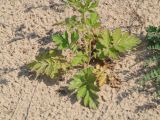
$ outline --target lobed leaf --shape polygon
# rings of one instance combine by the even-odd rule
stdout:
[[[78,52],[76,56],[74,57],[73,58],[71,62],[71,65],[74,66],[80,65],[85,63],[88,59],[88,56],[85,54],[81,52]]]
[[[83,70],[76,74],[72,81],[70,82],[69,89],[76,91],[77,95],[77,99],[80,100],[82,100],[84,105],[89,107],[93,109],[96,109],[98,105],[98,100],[97,102],[98,97],[96,93],[97,93],[99,89],[98,90],[98,86],[94,83],[96,82],[96,78],[93,72],[93,68],[89,67],[90,68],[87,68]]]
[[[27,65],[30,70],[31,68],[31,71],[36,72],[37,77],[41,75],[46,75],[50,77],[50,78],[54,78],[61,74],[62,73],[64,72],[62,71],[67,71],[65,70],[69,67],[68,66],[67,62],[66,62],[64,57],[60,55],[56,55],[56,53],[55,53],[56,51],[48,51],[50,52],[45,52],[45,53],[38,56],[36,60]]]
[[[62,50],[68,48],[69,47],[68,34],[66,31],[63,35],[59,34],[56,34],[52,36],[52,40],[58,45],[58,48]]]
[[[90,16],[86,21],[87,25],[92,27],[96,27],[95,28],[100,26],[99,17],[97,13],[96,12],[92,12],[91,11]]]
[[[78,32],[75,32],[75,31],[71,33],[71,41],[75,43],[79,38],[79,36]]]
[[[57,47],[61,50],[70,49],[74,51],[76,51],[78,48],[77,42],[79,38],[79,35],[77,31],[73,31],[71,34],[71,40],[69,40],[69,35],[66,30],[63,35],[59,34],[56,34],[52,36],[52,40],[56,43]]]
[[[96,46],[98,53],[97,53],[99,58],[101,59],[105,59],[107,57],[114,59],[117,58],[120,53],[123,53],[131,49],[136,46],[136,45],[140,43],[140,40],[134,35],[129,35],[129,33],[127,32],[123,32],[119,29],[114,30],[112,33],[109,31],[110,30],[104,31],[101,33],[101,37],[98,42]]]

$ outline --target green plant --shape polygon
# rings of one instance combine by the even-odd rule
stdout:
[[[146,31],[147,31],[147,35],[146,38],[148,45],[148,46],[152,46],[159,45],[160,43],[160,27],[150,26],[149,26]]]
[[[89,67],[87,68],[82,70],[74,76],[73,80],[70,82],[69,89],[72,90],[76,90],[77,94],[77,99],[83,99],[83,102],[85,106],[89,106],[89,107],[94,109],[97,108],[98,100],[97,102],[98,97],[96,93],[97,93],[99,89],[96,83],[96,77],[94,73],[93,72],[94,68],[93,67]]]
[[[144,85],[148,83],[149,81],[153,81],[152,82],[154,85],[155,86],[157,95],[160,96],[160,27],[150,26],[146,29],[147,33],[146,40],[148,44],[148,49],[146,50],[148,50],[150,54],[149,59],[145,62],[145,66],[150,68],[151,70],[146,74],[144,76],[143,80],[141,80],[142,85]]]
[[[94,109],[98,107],[98,97],[97,93],[102,85],[106,83],[109,79],[110,74],[107,74],[106,70],[110,68],[103,69],[105,67],[97,65],[92,62],[98,60],[105,63],[105,59],[108,58],[112,59],[118,58],[119,54],[127,51],[137,45],[140,41],[135,35],[131,35],[127,32],[122,32],[120,28],[113,31],[107,30],[102,28],[98,13],[96,11],[96,7],[98,7],[98,0],[67,0],[66,3],[68,5],[79,12],[81,14],[78,16],[73,16],[67,19],[63,22],[58,23],[57,25],[66,25],[66,30],[63,34],[57,33],[52,36],[53,41],[57,46],[55,50],[52,50],[54,54],[48,54],[41,59],[38,59],[29,65],[30,69],[37,72],[39,76],[41,74],[46,74],[52,78],[57,76],[57,73],[63,73],[69,69],[73,69],[75,67],[81,69],[78,73],[74,76],[69,85],[69,89],[73,91],[77,94],[77,99],[82,100],[84,105]],[[67,57],[62,54],[56,53],[56,51],[60,51],[62,53],[69,48],[73,56],[71,60],[67,60]]]

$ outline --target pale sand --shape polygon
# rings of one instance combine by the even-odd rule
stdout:
[[[68,120],[160,120],[160,100],[155,100],[153,95],[149,94],[152,92],[145,92],[141,90],[135,82],[140,78],[144,71],[142,65],[145,57],[143,53],[139,53],[143,50],[141,49],[133,52],[121,58],[121,61],[117,61],[115,68],[115,71],[122,80],[128,82],[122,82],[121,89],[117,91],[117,90],[111,88],[107,85],[104,86],[99,94],[100,96],[100,104],[98,110],[91,110],[82,106],[77,102],[75,102],[75,97],[69,98],[67,91],[57,92],[60,86],[67,86],[65,81],[56,82],[43,78],[44,81],[37,84],[37,80],[28,76],[29,74],[26,68],[22,66],[34,59],[39,52],[46,48],[54,46],[54,44],[50,42],[50,34],[64,29],[60,26],[58,27],[53,26],[53,24],[75,14],[72,10],[67,8],[65,10],[63,5],[57,6],[62,3],[58,0],[0,0],[0,120]],[[110,29],[114,29],[116,27],[120,27],[131,32],[136,34],[142,38],[145,34],[145,28],[149,25],[160,25],[160,0],[101,0],[99,11],[103,25]],[[37,86],[34,96],[32,98],[35,86]],[[146,48],[143,44],[142,47]]]

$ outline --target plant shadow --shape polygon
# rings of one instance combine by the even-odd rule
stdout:
[[[20,72],[18,73],[18,77],[22,77],[23,76],[28,77],[30,81],[38,80],[40,82],[45,82],[43,83],[47,85],[45,86],[48,86],[59,85],[58,80],[52,79],[44,75],[40,76],[37,77],[35,73],[30,71],[27,67],[27,65],[22,66],[20,68]]]
[[[141,36],[138,37],[143,41],[138,45],[139,46],[135,48],[137,49],[132,51],[135,56],[135,60],[134,58],[135,63],[136,64],[134,64],[130,66],[129,65],[129,70],[124,70],[116,73],[123,73],[121,74],[125,75],[125,82],[135,79],[136,79],[136,82],[138,82],[140,77],[146,72],[146,68],[143,64],[139,65],[139,69],[137,70],[135,71],[137,72],[131,72],[130,69],[141,63],[145,61],[148,56],[148,52],[144,49],[146,49],[146,42],[144,40],[144,36],[142,37],[143,36],[139,37]],[[127,73],[127,77],[126,75]]]
[[[72,91],[69,91],[67,86],[62,86],[56,91],[58,92],[60,97],[70,96],[68,98],[71,102],[71,104],[75,104],[77,101],[76,94],[71,92]]]
[[[25,24],[20,24],[22,25],[17,26],[14,32],[14,37],[8,42],[10,43],[22,40],[26,39],[30,40],[31,39],[39,38],[40,40],[40,37],[37,33],[33,31],[33,32],[28,33],[25,31],[26,27]]]
[[[23,24],[22,24],[18,26],[17,27],[14,32],[14,37],[8,42],[9,44],[13,42],[15,42],[26,39],[29,40],[38,40],[38,43],[41,45],[46,45],[51,43],[52,42],[51,38],[52,40],[52,35],[59,33],[61,33],[61,31],[58,31],[54,33],[53,29],[51,29],[47,31],[46,32],[44,37],[42,37],[35,32],[34,31],[29,33],[25,32],[26,26]]]
[[[8,85],[9,81],[5,79],[1,78],[3,79],[0,78],[0,85]]]
[[[16,68],[0,68],[0,77],[5,74],[7,74],[16,70],[18,69]],[[0,78],[0,85],[8,85],[8,84],[10,81],[4,78]]]
[[[160,99],[158,98],[154,99],[152,99],[152,101],[148,103],[146,103],[140,106],[137,106],[134,112],[136,113],[148,110],[152,109],[156,109],[160,104]]]
[[[41,8],[43,10],[54,10],[56,12],[60,13],[64,12],[64,9],[65,5],[62,0],[60,1],[63,3],[56,3],[52,1],[50,1],[48,6],[46,5],[41,5],[37,6],[29,5],[31,6],[26,5],[26,10],[25,8],[24,12],[29,12],[36,9]]]
[[[142,64],[139,69],[135,72],[130,72],[130,70],[123,70],[118,73],[120,73],[126,76],[123,78],[126,80],[122,82],[127,82],[135,80],[134,81],[136,85],[137,83],[137,85],[126,90],[122,92],[120,92],[116,98],[116,103],[119,104],[126,98],[133,95],[134,93],[143,94],[146,96],[154,96],[155,92],[156,92],[155,87],[153,84],[147,85],[144,88],[140,83],[140,82],[143,77],[143,75],[147,73],[152,68],[148,68],[143,65],[145,64]],[[131,66],[130,67],[130,68],[135,66],[140,63],[144,63],[144,62],[150,55],[148,51],[146,50],[147,46],[145,40],[145,36],[141,35],[137,35],[142,41],[142,42],[136,49],[136,50],[132,52],[135,53],[136,57],[135,60],[135,64]],[[156,107],[160,105],[160,100],[157,96],[157,98],[152,99],[152,101],[148,103],[144,103],[143,105],[137,106],[136,107],[134,112],[136,113],[147,110],[152,109],[158,108]]]
[[[39,38],[38,43],[42,45],[46,45],[52,42],[52,40],[51,40],[53,35],[61,33],[61,31],[55,32],[54,34],[53,29],[50,29],[47,33],[46,31],[46,36],[41,38]]]

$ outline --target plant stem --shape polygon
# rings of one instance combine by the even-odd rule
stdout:
[[[92,50],[90,49],[92,49],[91,46],[92,48],[91,43],[92,41],[90,39],[89,44],[89,49],[88,53],[89,57],[88,64],[88,66],[91,60],[91,54]]]
[[[87,66],[89,66],[91,59],[92,55],[91,57],[92,47],[91,49],[92,45],[91,47],[92,40],[84,40],[85,46],[85,52],[87,53],[88,57]],[[86,31],[91,31],[89,30],[88,29],[88,28],[86,24],[86,18],[85,13],[82,13],[82,21],[85,31],[88,30]],[[89,34],[88,32],[87,34]]]

